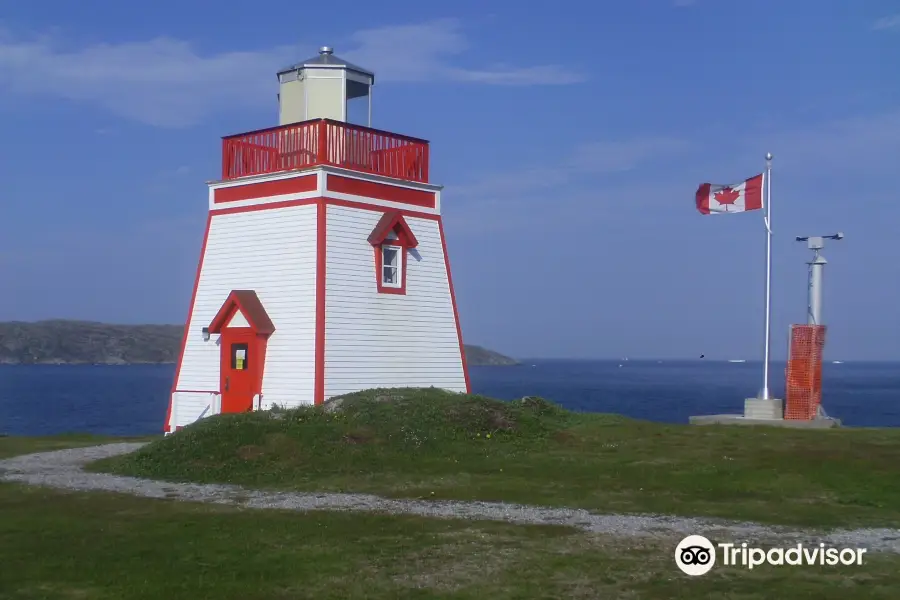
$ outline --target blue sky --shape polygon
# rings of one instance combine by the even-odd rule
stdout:
[[[552,8],[525,9],[523,2],[347,2],[339,12],[323,3],[156,1],[139,10],[122,1],[8,3],[0,11],[0,209],[0,321],[61,317],[132,323],[184,322],[205,221],[206,181],[218,177],[221,135],[277,124],[276,69],[309,56],[322,44],[377,73],[373,126],[432,140],[432,181],[446,185],[442,206],[465,339],[517,356],[757,358],[761,355],[765,236],[760,213],[720,217],[701,216],[692,205],[698,183],[739,181],[762,171],[765,151],[775,153],[773,184],[773,352],[784,357],[788,325],[804,321],[807,249],[793,237],[845,231],[846,239],[828,246],[824,311],[830,359],[900,359],[900,280],[896,172],[900,157],[900,2],[845,0],[618,0],[552,3]]]

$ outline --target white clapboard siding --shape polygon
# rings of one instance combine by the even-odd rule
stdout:
[[[314,397],[316,245],[316,206],[307,205],[251,212],[215,215],[212,219],[186,346],[176,390],[203,391],[219,391],[220,357],[217,335],[203,343],[201,329],[207,327],[233,289],[254,289],[276,328],[268,341],[262,387],[263,404],[296,405],[313,403]]]
[[[173,431],[178,427],[186,426],[202,418],[218,413],[220,409],[220,398],[217,394],[210,392],[174,392],[172,396],[172,412],[169,425]]]
[[[407,255],[406,295],[377,293],[374,251],[367,239],[381,217],[381,212],[328,205],[326,219],[327,233],[325,396],[329,397],[373,387],[435,387],[465,392],[465,380],[453,307],[439,226],[435,220],[404,217],[420,244]]]

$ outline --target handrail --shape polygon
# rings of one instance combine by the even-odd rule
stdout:
[[[284,128],[302,124],[323,121],[345,127],[368,131],[395,138],[402,139],[417,143],[430,144],[429,140],[424,139],[388,131],[336,120],[325,118],[305,121],[287,125],[281,125],[240,133],[223,136],[222,139],[228,139],[279,130]]]
[[[424,183],[428,182],[429,145],[427,141],[328,119],[317,119],[284,126],[269,128],[223,138],[222,177],[226,179],[283,171],[319,165],[331,165],[391,177]]]

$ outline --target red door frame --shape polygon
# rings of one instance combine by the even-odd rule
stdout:
[[[274,327],[259,299],[253,290],[233,290],[223,304],[210,325],[208,332],[220,334],[220,391],[221,405],[220,412],[245,412],[253,409],[253,397],[262,393],[262,383],[265,365],[265,358],[268,338],[274,331]],[[240,373],[232,368],[231,346],[236,343],[245,343],[247,347],[246,354],[247,368]],[[249,325],[242,327],[228,327],[227,325],[239,311]],[[239,401],[237,395],[250,396]]]
[[[253,397],[261,392],[261,386],[264,367],[264,341],[249,327],[230,328],[226,327],[221,330],[220,345],[220,381],[221,413],[248,412],[253,409]],[[246,345],[246,369],[238,369],[233,366],[231,346],[242,343]]]

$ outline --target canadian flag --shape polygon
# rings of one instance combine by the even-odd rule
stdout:
[[[700,185],[696,193],[696,206],[701,214],[710,214],[735,213],[761,209],[763,205],[763,185],[764,175],[760,174],[737,184],[725,185],[705,183]]]

